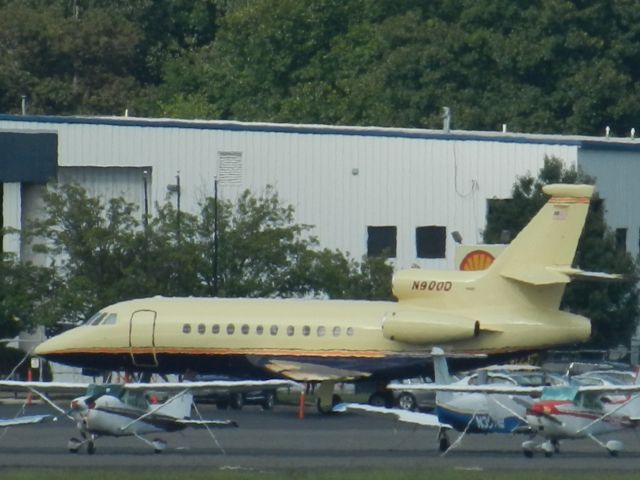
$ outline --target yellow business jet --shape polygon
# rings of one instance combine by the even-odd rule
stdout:
[[[148,298],[122,302],[104,308],[83,325],[45,341],[36,348],[35,353],[52,361],[92,369],[179,373],[189,370],[201,373],[215,373],[257,378],[285,378],[305,382],[320,382],[318,407],[330,409],[335,382],[368,378],[390,378],[409,375],[430,363],[432,346],[441,346],[453,360],[458,355],[491,355],[534,350],[587,340],[590,335],[590,321],[585,317],[558,310],[566,283],[576,276],[613,277],[605,274],[584,272],[571,266],[593,192],[593,186],[556,184],[544,186],[544,192],[552,197],[487,270],[446,272],[415,269],[400,271],[393,278],[393,290],[398,302],[294,299]]]

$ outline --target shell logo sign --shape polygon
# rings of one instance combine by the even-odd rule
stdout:
[[[484,270],[488,268],[493,262],[495,258],[492,254],[484,250],[473,250],[464,256],[462,260],[459,265],[459,269],[463,271],[471,271]]]

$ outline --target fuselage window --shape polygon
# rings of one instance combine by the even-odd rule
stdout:
[[[341,333],[341,328],[339,326],[335,326],[333,329],[333,336],[339,336]]]
[[[116,324],[117,320],[117,315],[114,313],[110,313],[112,314],[108,314],[104,319],[101,324],[104,325],[112,325]]]
[[[246,335],[248,334],[250,329],[249,330],[249,325],[245,324],[243,324],[241,328],[241,330],[242,334]]]
[[[258,325],[257,327],[256,325],[256,334],[258,335],[262,335],[264,330],[263,326],[262,325]]]
[[[191,332],[191,325],[189,324],[183,324],[183,325],[182,329],[183,333],[188,334]]]
[[[235,329],[235,328],[234,324],[228,324],[227,327],[227,334],[232,335],[234,333]]]
[[[352,336],[354,335],[354,331],[353,327],[348,327],[346,331],[346,333],[348,336]]]
[[[289,336],[293,336],[295,332],[295,330],[294,326],[291,326],[291,325],[287,327],[287,335]]]
[[[302,329],[302,334],[305,336],[309,336],[311,330],[309,326],[305,325]]]
[[[273,336],[277,335],[278,331],[278,326],[276,325],[272,325],[270,328],[270,334]]]
[[[326,330],[324,326],[319,326],[317,329],[317,335],[320,337],[324,336],[326,332]]]
[[[206,326],[203,324],[199,324],[197,328],[198,328],[198,333],[200,334],[204,334],[206,331]]]
[[[212,334],[216,335],[219,334],[220,330],[220,325],[218,324],[213,324],[212,329]]]

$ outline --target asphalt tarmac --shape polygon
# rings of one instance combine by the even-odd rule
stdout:
[[[535,470],[593,472],[637,471],[640,466],[640,438],[632,431],[626,431],[612,437],[625,442],[625,450],[616,458],[610,457],[607,452],[590,440],[564,441],[560,454],[547,458],[540,454],[531,459],[524,458],[519,445],[526,437],[506,435],[466,435],[458,446],[443,456],[436,449],[436,432],[431,429],[401,423],[386,417],[351,414],[324,416],[317,414],[312,407],[307,407],[305,418],[300,420],[294,407],[277,405],[273,411],[262,411],[258,406],[247,406],[241,411],[222,411],[206,404],[199,408],[204,418],[226,418],[236,420],[240,428],[214,430],[215,440],[204,430],[187,429],[183,432],[157,435],[167,441],[167,449],[161,454],[154,454],[151,448],[134,437],[113,438],[105,437],[96,440],[96,454],[88,455],[85,450],[76,454],[68,453],[67,442],[70,437],[79,436],[73,423],[65,418],[46,424],[0,429],[0,468],[44,467],[67,468],[216,469],[268,471],[287,469],[445,469],[495,471]],[[14,417],[20,405],[1,405],[0,417]],[[35,405],[28,407],[27,414],[49,412],[46,406]]]

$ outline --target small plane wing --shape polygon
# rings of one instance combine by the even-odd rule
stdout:
[[[24,381],[18,381],[4,380],[0,382],[0,390],[4,391],[17,392],[28,390],[38,390],[47,393],[53,393],[57,392],[64,393],[74,393],[72,392],[84,393],[90,385],[89,383],[57,382]]]
[[[124,389],[136,391],[175,392],[188,391],[192,392],[216,390],[216,389],[228,391],[242,391],[269,388],[294,387],[299,387],[298,383],[288,380],[241,380],[237,381],[215,380],[213,381],[176,382],[156,383],[129,383],[121,385]]]
[[[494,384],[479,385],[457,384],[418,384],[409,386],[400,384],[390,384],[386,387],[389,389],[405,390],[408,388],[412,390],[469,393],[502,394],[507,395],[520,395],[537,396],[543,393],[545,386],[534,387],[520,386],[516,385]]]
[[[451,425],[440,422],[437,416],[432,414],[418,412],[414,412],[396,408],[392,408],[378,407],[364,404],[350,403],[342,403],[333,407],[333,412],[341,413],[350,410],[368,413],[388,415],[395,416],[399,421],[424,426],[448,429],[452,429]]]
[[[23,425],[34,424],[42,423],[48,420],[57,420],[53,415],[42,414],[44,415],[39,415],[23,416],[10,419],[0,419],[0,427],[6,427]]]

